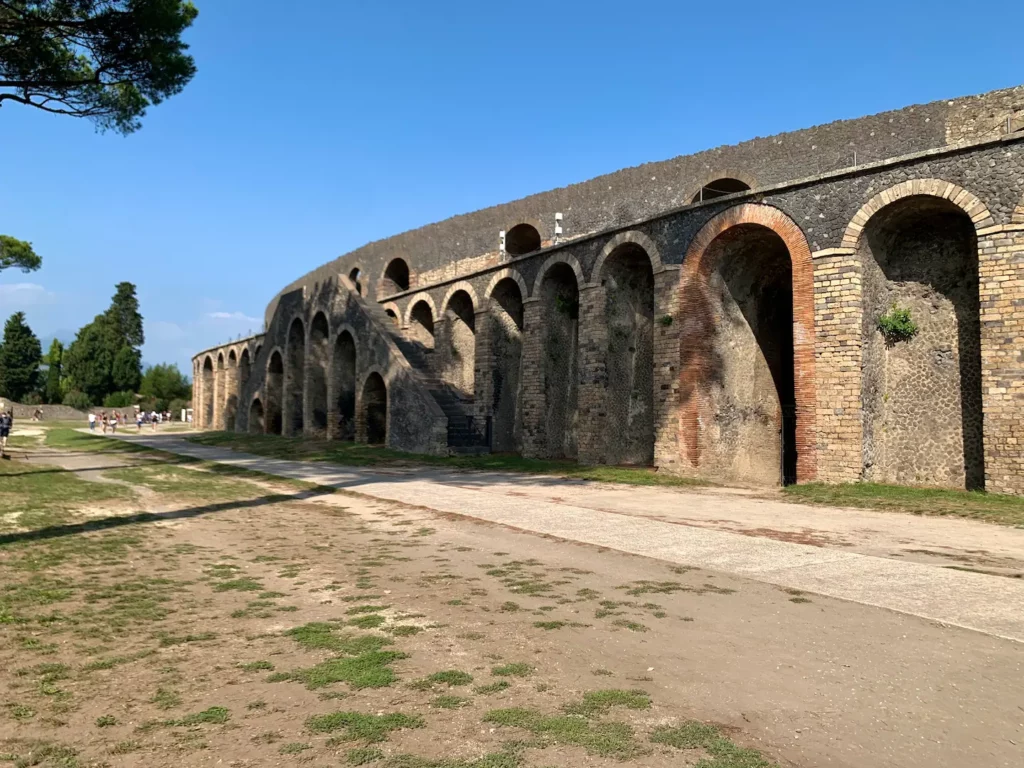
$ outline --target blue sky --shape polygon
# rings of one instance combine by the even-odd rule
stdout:
[[[365,243],[417,226],[648,161],[892,108],[1024,83],[1024,2],[995,0],[980,17],[963,4],[912,1],[683,3],[679,2],[388,2],[196,0],[201,13],[188,38],[200,71],[184,93],[151,110],[141,131],[127,138],[94,133],[90,123],[5,105],[0,114],[0,232],[32,241],[45,263],[38,273],[0,275],[0,316],[23,309],[39,337],[68,337],[107,306],[116,281],[136,282],[146,323],[146,362],[177,362],[187,373],[192,352],[259,328],[266,303],[280,287],[314,267]]]

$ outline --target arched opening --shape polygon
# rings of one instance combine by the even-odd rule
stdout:
[[[207,356],[204,361],[202,371],[202,401],[201,405],[202,411],[202,426],[208,429],[213,428],[214,413],[215,379],[213,362],[211,357]]]
[[[384,274],[382,289],[382,295],[386,296],[409,290],[410,284],[410,271],[406,261],[400,258],[395,258],[388,264]]]
[[[266,379],[266,406],[265,423],[267,434],[283,435],[284,370],[282,357],[279,351],[275,350],[271,355],[268,365]]]
[[[727,195],[749,190],[750,186],[741,180],[733,178],[720,178],[712,181],[702,187],[694,196],[691,201],[693,203],[710,200]]]
[[[223,352],[217,354],[216,369],[214,381],[214,406],[213,425],[216,430],[224,430],[224,422],[226,407],[225,364]]]
[[[491,350],[493,363],[491,417],[491,449],[496,452],[520,452],[522,447],[520,409],[519,405],[521,372],[524,312],[522,292],[518,283],[510,276],[499,281],[492,291],[488,314],[490,325]]]
[[[354,285],[357,292],[360,296],[364,295],[364,291],[361,279],[361,270],[357,267],[356,267],[349,271],[349,278]]]
[[[286,350],[284,434],[288,436],[302,435],[304,424],[304,410],[305,330],[301,319],[295,318],[289,327]]]
[[[244,349],[239,359],[239,395],[240,397],[248,382],[251,375],[251,357],[248,349]]]
[[[255,349],[253,360],[253,362],[256,362],[259,358],[262,349],[262,345],[257,345]]]
[[[407,330],[407,335],[425,350],[433,350],[435,345],[433,312],[428,301],[420,300],[412,308],[410,314],[410,320]]]
[[[384,311],[394,326],[400,328],[401,326],[401,322],[399,318],[397,313],[392,308],[388,308]]]
[[[692,354],[680,362],[682,367],[697,371],[698,420],[705,437],[699,460],[707,475],[760,484],[794,483],[797,479],[796,411],[792,259],[786,243],[776,231],[756,223],[740,223],[719,234],[707,247],[701,258],[707,282],[683,297],[692,318],[700,315],[696,323],[684,323],[683,348]]]
[[[356,382],[356,350],[353,337],[347,330],[338,335],[334,346],[333,359],[333,389],[337,410],[336,439],[351,441],[355,440]]]
[[[864,477],[868,481],[976,489],[984,488],[984,448],[983,444],[978,249],[974,225],[962,209],[943,198],[921,195],[904,198],[881,209],[868,220],[859,244],[863,270],[863,331]],[[906,311],[918,331],[901,340],[892,336],[886,341],[879,324],[895,312]]]
[[[474,374],[476,338],[475,315],[472,299],[467,291],[459,290],[452,294],[444,311],[444,326],[443,342],[438,352],[442,379],[452,387],[460,397],[471,400],[474,394]]]
[[[505,237],[505,250],[510,255],[516,256],[526,254],[540,249],[542,243],[540,234],[534,226],[526,223],[520,223],[508,230]]]
[[[259,398],[255,398],[250,405],[248,423],[248,432],[251,434],[262,434],[265,430],[265,417],[263,405]]]
[[[238,361],[236,352],[232,349],[229,353],[227,360],[226,377],[226,398],[224,426],[227,431],[235,431],[239,398],[238,389]]]
[[[540,291],[542,310],[543,360],[542,371],[545,396],[546,453],[549,458],[578,458],[578,378],[579,288],[575,272],[569,265],[561,262],[551,266],[543,278]]]
[[[309,392],[308,397],[311,416],[311,427],[315,435],[322,437],[326,436],[328,424],[328,375],[330,347],[329,342],[329,329],[326,317],[323,313],[317,313],[312,321],[310,329],[309,351],[310,359],[308,368],[309,374]]]
[[[386,444],[387,432],[387,394],[385,382],[379,373],[373,372],[368,376],[363,388],[362,399],[362,405],[366,426],[366,442],[375,445]]]
[[[605,316],[607,327],[606,371],[607,381],[606,390],[605,459],[609,464],[651,465],[654,459],[654,277],[650,257],[642,247],[634,243],[624,243],[615,249],[604,263],[600,279],[605,295]]]

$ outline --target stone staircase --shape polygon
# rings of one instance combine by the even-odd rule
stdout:
[[[364,298],[363,304],[380,326],[387,329],[392,340],[410,365],[417,373],[422,383],[443,411],[448,420],[447,433],[449,448],[455,453],[483,453],[488,452],[483,440],[473,429],[472,403],[467,401],[437,375],[431,360],[431,354],[405,336],[380,304]]]

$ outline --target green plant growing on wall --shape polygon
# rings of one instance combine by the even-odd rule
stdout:
[[[895,302],[889,312],[878,317],[877,326],[886,341],[887,346],[891,347],[900,342],[909,341],[918,333],[919,329],[917,325],[913,320],[909,309],[899,307]]]
[[[673,316],[666,314],[659,318],[658,323],[663,326],[667,327],[671,325],[673,321]]]
[[[567,316],[571,319],[577,319],[579,314],[579,304],[577,299],[573,299],[565,296],[560,295],[555,298],[555,307],[558,312]]]

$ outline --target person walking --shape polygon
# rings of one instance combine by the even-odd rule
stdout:
[[[13,409],[0,413],[0,458],[5,459],[11,459],[6,450],[9,435],[13,427]]]
[[[111,433],[116,434],[118,423],[120,418],[120,414],[115,410],[112,415],[111,422]]]
[[[95,431],[96,421],[96,414],[91,411],[88,414],[88,422],[90,431]]]

